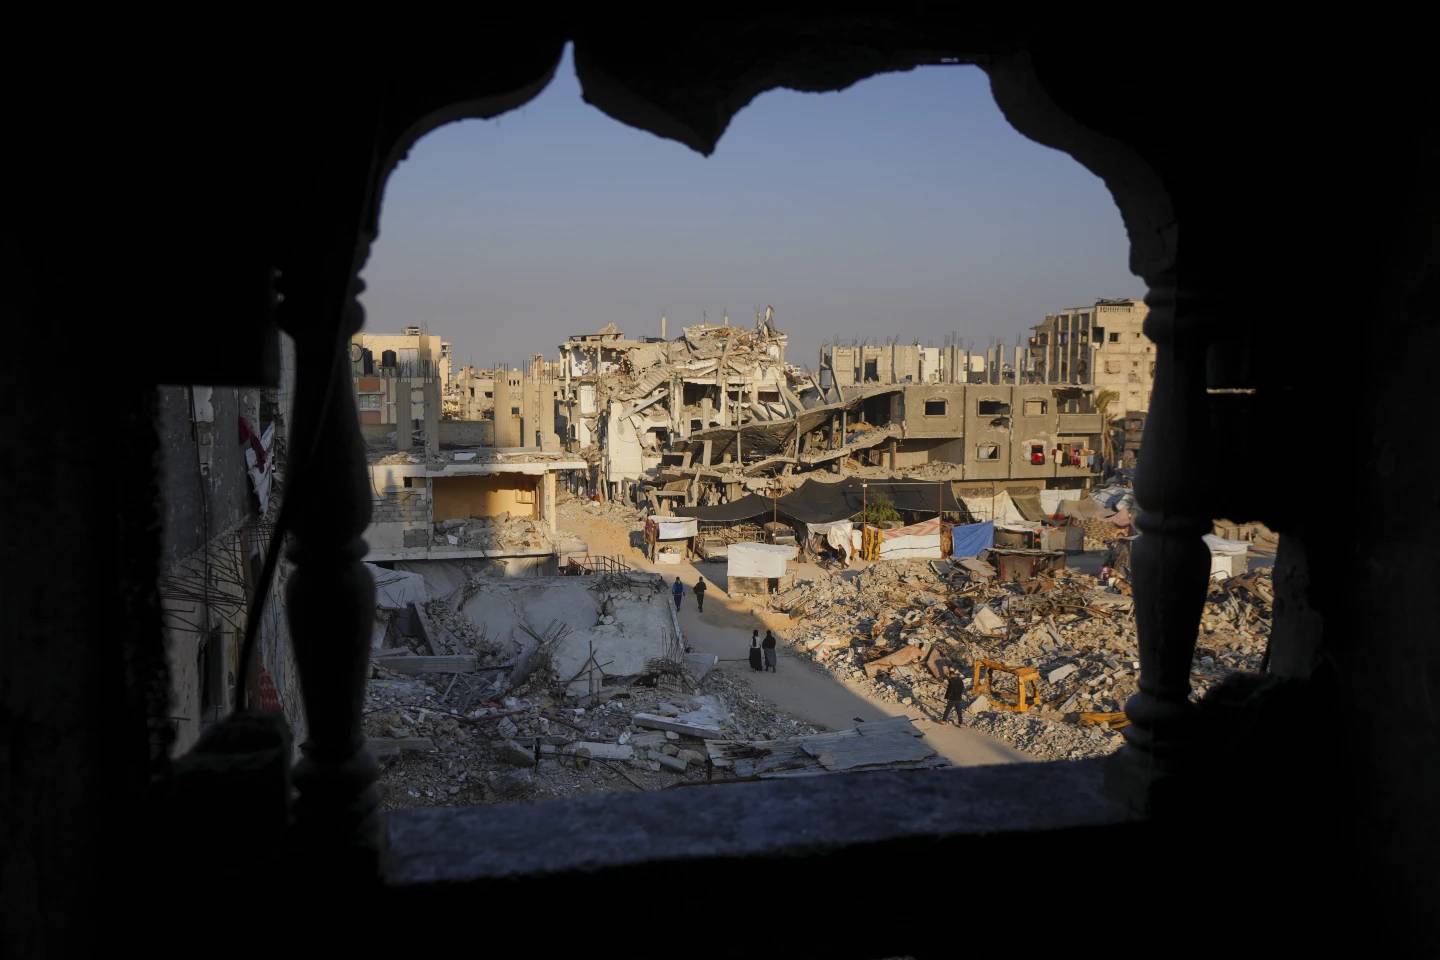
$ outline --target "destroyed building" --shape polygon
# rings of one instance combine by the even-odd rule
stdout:
[[[494,370],[477,368],[470,364],[466,364],[450,376],[442,400],[442,420],[473,421],[494,420]]]
[[[819,398],[808,375],[785,362],[786,335],[773,324],[773,310],[768,308],[751,329],[728,325],[698,324],[684,327],[680,338],[628,340],[612,325],[593,334],[574,336],[561,345],[562,402],[572,441],[593,460],[594,481],[607,498],[632,500],[640,487],[655,476],[667,457],[678,463],[677,443],[715,428],[730,429],[747,424],[787,422]]]
[[[1147,412],[1155,377],[1156,355],[1154,343],[1144,336],[1143,324],[1150,311],[1142,299],[1099,299],[1089,306],[1071,307],[1046,316],[1042,323],[1034,327],[1027,343],[1026,371],[1027,382],[1086,385],[1115,394],[1105,409],[1109,418]]]
[[[436,448],[442,397],[449,379],[450,345],[439,336],[422,333],[420,326],[407,326],[401,334],[356,333],[349,340],[351,379],[362,429],[369,437],[393,435],[398,449],[407,450],[418,443],[433,453]]]

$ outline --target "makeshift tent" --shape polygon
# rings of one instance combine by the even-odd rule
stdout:
[[[653,519],[657,528],[657,540],[671,540],[684,539],[698,535],[697,521],[693,518],[656,516]]]
[[[972,518],[978,520],[1023,522],[1027,519],[1015,505],[1007,491],[1002,489],[991,495],[979,495],[963,497],[963,501]]]
[[[1034,494],[1024,495],[1019,495],[1011,493],[1011,500],[1023,519],[1027,521],[1037,522],[1043,520],[1047,515],[1039,496]]]
[[[796,524],[826,523],[849,519],[861,512],[868,499],[883,495],[890,500],[898,511],[935,514],[942,506],[946,512],[957,513],[965,509],[965,505],[955,499],[949,482],[868,481],[868,491],[857,478],[848,478],[833,484],[809,479],[798,489],[779,499],[778,512]]]
[[[764,578],[779,578],[786,574],[788,560],[793,559],[798,553],[796,546],[758,543],[737,543],[730,546],[728,554],[728,568],[727,573],[729,577]]]
[[[989,521],[976,524],[956,526],[952,528],[952,557],[956,558],[975,557],[994,545],[994,523]]]
[[[914,525],[881,531],[880,560],[915,559],[938,559],[942,557],[941,530],[941,520],[937,517]]]
[[[824,524],[807,524],[806,528],[812,551],[818,552],[822,545],[827,545],[841,554],[847,566],[851,562],[853,522],[847,520]]]
[[[774,510],[772,499],[755,494],[750,494],[731,502],[712,506],[686,507],[676,507],[675,514],[684,517],[693,517],[702,522],[709,523],[739,523],[763,517],[768,519]]]
[[[1078,489],[1060,490],[1053,490],[1048,489],[1040,491],[1039,496],[1042,508],[1047,516],[1053,516],[1062,512],[1062,503],[1080,503],[1082,499],[1082,491]]]
[[[1092,491],[1091,498],[1097,502],[1113,511],[1128,510],[1133,510],[1135,499],[1133,489],[1116,485],[1103,488]]]
[[[1059,512],[1067,516],[1083,520],[1090,519],[1104,519],[1112,516],[1113,512],[1095,500],[1087,498],[1072,500],[1063,500],[1059,505]]]

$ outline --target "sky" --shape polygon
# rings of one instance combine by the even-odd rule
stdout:
[[[661,313],[669,317],[669,335],[703,319],[753,325],[756,310],[773,305],[776,325],[791,335],[787,359],[814,369],[820,345],[833,339],[941,343],[951,333],[982,348],[994,338],[1010,343],[1051,311],[1103,297],[1143,296],[1143,283],[1128,272],[1128,245],[1118,210],[1102,182],[1070,157],[1026,139],[1003,120],[982,71],[972,66],[936,66],[870,78],[838,93],[812,94],[777,89],[762,95],[736,115],[712,156],[621,124],[582,101],[568,49],[554,80],[535,100],[494,120],[451,123],[426,135],[393,172],[386,186],[378,238],[363,272],[367,331],[394,332],[416,323],[452,342],[457,363],[522,365],[534,352],[553,358],[565,337],[614,323],[630,336],[658,335]]]

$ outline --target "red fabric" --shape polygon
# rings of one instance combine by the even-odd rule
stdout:
[[[265,470],[267,456],[260,437],[255,431],[244,416],[239,416],[239,442],[243,444],[247,442],[256,454],[256,465],[258,469]]]

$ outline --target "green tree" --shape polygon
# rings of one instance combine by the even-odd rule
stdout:
[[[892,499],[884,493],[875,493],[868,496],[865,509],[860,514],[861,522],[875,524],[888,521],[897,521],[901,519]]]

